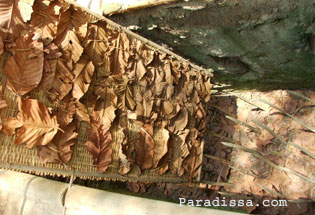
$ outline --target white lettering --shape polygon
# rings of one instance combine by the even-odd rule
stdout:
[[[212,205],[216,207],[219,207],[220,205],[219,201],[219,197],[216,197],[216,199],[212,201]]]
[[[188,200],[187,206],[194,206],[194,201],[192,200]]]
[[[263,200],[263,206],[265,207],[269,207],[270,206],[269,201],[270,200]]]
[[[253,203],[252,200],[247,200],[246,203],[246,207],[253,207]]]
[[[236,200],[232,199],[231,201],[230,199],[229,205],[230,203],[230,207],[235,207],[236,205]]]
[[[202,202],[204,201],[202,200],[196,200],[196,206],[198,207],[203,206],[199,203]]]
[[[205,200],[204,205],[206,207],[211,207],[211,201],[209,200]]]
[[[184,198],[179,198],[180,204],[180,206],[183,206],[186,201],[186,199]]]

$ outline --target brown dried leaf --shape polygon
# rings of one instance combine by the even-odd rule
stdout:
[[[70,101],[66,100],[58,106],[55,112],[55,114],[57,117],[58,124],[59,124],[61,128],[63,128],[65,127],[73,121],[74,115],[75,114],[77,109],[74,101]]]
[[[171,85],[172,87],[173,85],[173,77],[171,73],[171,66],[169,62],[170,61],[166,61],[165,63],[164,61],[164,67],[165,77],[165,81]]]
[[[0,37],[0,57],[2,55],[4,46],[3,41],[1,35]]]
[[[9,136],[15,133],[15,129],[18,129],[14,144],[15,143],[17,145],[25,143],[28,148],[32,148],[36,145],[46,145],[51,142],[57,132],[59,128],[57,121],[55,116],[51,118],[49,111],[45,105],[37,100],[31,99],[18,99],[19,108],[19,112],[15,118],[7,118],[6,123],[3,129]]]
[[[57,33],[56,37],[55,42],[60,48],[62,50],[63,56],[64,59],[67,60],[67,64],[70,69],[72,69],[72,64],[78,62],[82,53],[83,53],[83,47],[82,47],[78,38],[74,27],[72,15],[70,10],[67,10],[67,11],[61,14],[60,21],[57,28]]]
[[[57,60],[62,54],[59,50],[59,49],[53,42],[48,45],[49,46],[44,47],[44,65],[43,76],[41,81],[39,85],[38,84],[38,89],[43,90],[49,90],[52,88],[54,80],[55,74],[57,67]]]
[[[57,62],[56,72],[52,87],[49,92],[48,96],[51,101],[54,102],[58,102],[60,101],[71,91],[74,78],[74,76],[71,71],[67,66],[62,59],[58,59]]]
[[[128,79],[126,76],[122,76],[122,79],[119,80],[117,86],[117,90],[115,91],[118,97],[117,107],[122,110],[128,109],[130,110],[134,110],[136,106],[136,104],[133,98],[135,98],[134,97],[131,86],[128,85]]]
[[[65,132],[58,131],[58,132],[50,144],[43,146],[39,146],[38,149],[38,155],[42,163],[52,162],[57,163],[66,163],[71,160],[72,155],[72,151],[71,146],[73,146],[78,135],[79,134],[75,132],[76,128],[75,124],[73,123],[72,123],[67,126],[63,128],[61,127],[64,131]]]
[[[144,64],[141,59],[139,59],[136,64],[135,70],[135,74],[138,80],[141,80],[146,73],[146,69],[144,65]]]
[[[89,61],[88,57],[84,55],[80,57],[80,59],[75,66],[73,73],[74,73],[75,77],[72,94],[75,99],[79,100],[87,91],[91,82],[92,76],[93,76],[95,67],[94,66],[92,62],[93,61]]]
[[[90,117],[88,113],[87,107],[83,104],[76,100],[75,102],[76,108],[76,119],[79,121],[84,121],[90,123]]]
[[[162,106],[162,113],[166,116],[168,116],[173,112],[174,108],[173,104],[171,102],[167,101],[163,101]]]
[[[108,52],[106,53],[105,58],[105,63],[106,71],[109,71],[111,75],[120,75],[124,74],[127,69],[128,60],[130,55],[129,48],[130,48],[129,41],[128,37],[126,33],[122,32],[111,31],[111,35],[108,35],[110,48]]]
[[[119,154],[119,162],[120,160],[119,167],[119,174],[123,175],[127,174],[130,170],[131,169],[130,162],[127,157],[125,153],[124,155],[124,149],[129,146],[126,145],[128,145],[127,142],[127,138],[124,138],[121,144],[120,143]]]
[[[33,35],[29,35],[20,37],[15,41],[16,47],[14,48],[15,56],[11,56],[8,60],[4,68],[4,73],[7,77],[7,86],[10,90],[19,95],[23,95],[27,93],[33,89],[38,85],[41,80],[42,76],[43,64],[43,43],[38,41],[33,41],[32,38]]]
[[[201,144],[199,140],[194,140],[194,142],[190,151],[190,153],[185,161],[184,168],[185,170],[188,174],[190,178],[195,178],[198,176],[199,170],[200,167],[202,163],[201,154]]]
[[[111,163],[112,159],[111,157],[112,153],[112,149],[110,145],[112,138],[110,131],[105,129],[103,125],[101,124],[100,119],[100,118],[96,112],[94,112],[90,117],[91,124],[90,125],[87,129],[88,140],[85,144],[86,149],[91,153],[93,157],[94,163],[97,167],[98,171],[103,172],[105,172],[109,164]]]
[[[181,131],[185,129],[188,123],[188,112],[185,107],[182,107],[175,117],[171,119],[168,129],[173,132]]]
[[[180,132],[176,135],[172,135],[170,139],[170,147],[172,148],[172,152],[170,164],[170,169],[172,173],[181,176],[184,174],[183,162],[185,158],[189,155],[189,149],[187,144],[186,143],[186,138],[189,133],[189,129],[185,129],[185,130]]]
[[[151,90],[147,90],[144,92],[139,91],[137,94],[136,101],[137,102],[136,111],[138,116],[142,116],[146,119],[150,119],[151,118],[152,110],[154,102],[153,97]]]
[[[102,23],[95,24],[91,24],[88,29],[87,38],[86,38],[84,43],[83,44],[85,48],[85,51],[90,58],[93,62],[95,66],[100,66],[104,64],[104,55],[106,54],[107,46],[107,41],[108,39],[106,30],[106,23],[102,22]]]
[[[117,97],[113,90],[109,87],[105,87],[105,91],[102,97],[102,100],[100,104],[96,107],[96,111],[98,111],[99,115],[100,115],[102,124],[104,125],[105,129],[109,130],[111,126],[111,125],[114,120],[116,116],[115,112],[117,108],[116,109],[117,103]]]
[[[155,142],[154,151],[153,163],[153,167],[158,167],[158,165],[161,159],[165,156],[168,151],[168,147],[169,135],[169,131],[163,128],[160,128],[157,133],[159,141]]]
[[[136,163],[140,168],[142,170],[149,169],[152,167],[153,163],[153,159],[155,143],[153,139],[153,125],[148,124],[144,124],[144,125],[140,130],[139,137],[135,144],[136,160],[135,158]]]
[[[59,17],[61,6],[59,2],[59,1],[52,2],[48,1],[36,1],[33,7],[34,8],[34,12],[32,13],[31,22],[31,26],[41,37],[46,46],[48,44],[56,37],[57,31],[57,25],[59,21]]]
[[[38,146],[37,150],[37,154],[39,158],[41,163],[45,164],[46,163],[60,163],[60,160],[58,156],[58,150],[56,145],[52,143],[50,143],[44,146]]]
[[[19,35],[24,28],[25,27],[25,23],[30,20],[32,12],[33,12],[32,7],[34,0],[2,0],[0,4],[0,28],[4,29],[4,30],[9,32],[13,38]]]

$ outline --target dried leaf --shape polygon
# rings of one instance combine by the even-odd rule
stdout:
[[[10,90],[19,95],[23,95],[27,93],[33,89],[38,85],[41,80],[42,76],[43,64],[43,43],[35,40],[34,42],[31,35],[19,37],[15,42],[16,46],[14,50],[15,50],[15,56],[11,56],[8,60],[4,68],[4,73],[7,77],[7,86]]]
[[[72,155],[72,151],[71,146],[73,146],[78,135],[79,134],[75,132],[76,128],[75,124],[71,123],[63,128],[61,127],[64,131],[65,132],[58,131],[51,143],[47,145],[43,146],[39,146],[38,151],[38,156],[39,156],[42,163],[52,162],[55,163],[66,163],[71,160]]]
[[[31,26],[41,37],[43,41],[46,45],[50,43],[54,39],[55,39],[57,32],[57,26],[59,21],[59,17],[61,6],[59,2],[59,1],[52,2],[48,1],[36,1],[33,8],[34,8],[34,12],[32,14],[31,22]]]
[[[130,110],[134,110],[136,106],[136,104],[134,100],[134,97],[131,86],[129,85],[128,84],[128,78],[125,76],[123,76],[122,79],[118,80],[117,89],[115,92],[116,92],[118,99],[117,103],[117,107],[122,110],[128,109]]]
[[[135,144],[136,160],[135,158],[136,163],[140,168],[142,170],[149,169],[152,167],[153,163],[153,159],[155,143],[153,139],[153,125],[147,124],[145,124],[140,130],[139,137]]]
[[[92,62],[93,61],[89,61],[88,57],[83,55],[80,59],[75,66],[73,73],[74,73],[75,77],[72,94],[75,99],[79,100],[87,91],[91,82],[92,76],[93,76],[95,67],[94,66]]]
[[[41,163],[45,164],[46,163],[60,163],[60,160],[58,156],[58,150],[56,145],[52,143],[50,143],[44,146],[38,146],[38,149],[37,154],[39,158]]]
[[[57,28],[57,33],[56,37],[55,42],[60,48],[62,50],[63,56],[64,59],[67,60],[67,64],[70,69],[72,69],[72,65],[77,62],[81,58],[80,57],[83,52],[83,47],[82,47],[78,38],[76,34],[72,18],[71,10],[67,10],[67,11],[61,14],[60,21]]]
[[[171,85],[172,87],[173,85],[173,77],[171,73],[171,66],[169,62],[170,61],[168,61],[164,62],[165,80],[165,81]]]
[[[111,126],[111,125],[114,120],[116,116],[115,112],[117,104],[117,97],[113,90],[109,87],[105,87],[105,91],[100,104],[96,107],[96,111],[98,111],[99,115],[100,115],[102,124],[104,125],[105,129],[109,130]]]
[[[63,101],[57,108],[55,112],[55,114],[57,117],[58,124],[59,124],[61,128],[63,128],[65,127],[73,121],[74,115],[75,114],[77,110],[76,105],[74,101],[70,101],[66,100],[67,101]]]
[[[182,107],[175,117],[171,119],[171,121],[169,125],[168,129],[173,132],[181,131],[185,129],[188,123],[188,112],[185,107]]]
[[[84,43],[85,51],[90,58],[93,62],[95,66],[100,66],[104,64],[104,55],[106,54],[107,46],[107,41],[108,39],[106,31],[106,25],[103,21],[102,23],[96,24],[91,24],[88,29],[87,37]]]
[[[3,41],[1,35],[0,37],[0,57],[2,55],[4,46]]]
[[[58,102],[62,100],[71,90],[74,77],[73,73],[71,71],[63,61],[62,59],[58,59],[57,62],[56,72],[52,87],[49,92],[48,96],[51,101],[54,102]]]
[[[161,159],[165,156],[168,151],[168,147],[169,135],[169,131],[163,128],[160,128],[157,133],[157,134],[159,141],[155,142],[154,151],[153,163],[153,167],[158,167],[158,165]]]
[[[112,149],[110,145],[112,138],[110,131],[105,129],[103,125],[101,124],[100,119],[100,118],[96,112],[94,112],[90,117],[91,124],[90,125],[87,129],[88,140],[85,144],[86,149],[91,153],[93,157],[94,163],[97,167],[98,171],[103,172],[105,172],[108,166],[111,162],[112,160],[111,155],[112,157]]]
[[[144,117],[146,119],[150,119],[152,114],[153,102],[154,104],[153,96],[151,90],[147,90],[143,92],[139,91],[136,96],[136,104],[137,102],[136,111],[137,115],[140,116]]]
[[[59,128],[57,121],[55,116],[51,118],[49,111],[45,105],[37,100],[32,99],[18,100],[19,106],[19,112],[15,118],[7,118],[6,123],[3,129],[9,136],[15,133],[15,129],[18,129],[16,137],[14,143],[17,145],[25,143],[28,148],[32,148],[36,145],[46,145],[51,142],[57,132]]]
[[[88,113],[88,111],[85,105],[76,100],[75,102],[76,108],[76,119],[79,121],[84,121],[90,123],[90,117]]]
[[[198,176],[199,170],[200,167],[202,163],[201,154],[201,144],[199,140],[194,140],[194,142],[190,151],[190,153],[186,159],[185,162],[186,160],[184,167],[185,170],[188,174],[190,178],[195,178]]]
[[[82,41],[86,38],[88,29],[88,24],[90,23],[94,23],[98,21],[98,20],[99,19],[94,16],[90,15],[90,14],[85,12],[79,8],[75,8],[73,12],[72,18],[72,22],[75,28],[75,30],[80,41]]]
[[[138,80],[141,80],[146,73],[146,69],[141,59],[139,59],[136,64],[135,71],[136,76]]]
[[[56,71],[57,67],[57,60],[62,54],[59,50],[59,49],[53,42],[48,45],[49,46],[44,47],[44,65],[43,76],[41,81],[39,85],[38,84],[38,89],[43,90],[49,90],[52,88]]]
[[[162,113],[166,116],[168,116],[173,112],[174,108],[174,107],[171,102],[167,101],[164,101],[162,104]]]
[[[124,148],[126,148],[128,143],[127,142],[127,138],[124,138],[121,144],[120,143],[119,154],[119,163],[120,161],[119,166],[119,174],[123,175],[127,174],[130,170],[131,169],[130,162],[127,157],[125,153],[124,155]]]
[[[189,133],[189,131],[188,129],[184,129],[186,130],[180,132],[176,135],[172,135],[170,139],[170,147],[172,147],[172,152],[170,164],[170,169],[172,173],[181,176],[184,174],[183,162],[185,158],[189,155],[189,149],[187,144],[186,143],[186,138]]]
[[[27,21],[29,21],[32,13],[33,12],[32,7],[34,0],[2,0],[0,4],[0,29],[2,28],[10,33],[12,37],[13,38],[19,35],[24,28]]]
[[[111,31],[111,35],[108,35],[109,41],[108,39],[109,45],[109,50],[106,54],[105,57],[105,61],[106,71],[109,71],[111,75],[120,75],[124,74],[127,69],[128,60],[130,55],[129,48],[130,48],[128,36],[127,37],[126,33],[122,32]]]

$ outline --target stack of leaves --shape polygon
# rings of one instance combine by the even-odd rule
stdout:
[[[192,68],[188,63],[176,59],[169,55],[153,49],[139,40],[108,24],[105,20],[97,18],[61,0],[5,0],[0,5],[0,53],[4,62],[3,71],[5,87],[11,91],[15,96],[19,113],[6,119],[2,130],[8,135],[16,134],[14,144],[24,144],[30,148],[37,147],[40,160],[44,163],[55,163],[64,164],[70,161],[72,156],[72,148],[77,142],[79,126],[83,124],[88,124],[86,132],[87,138],[85,145],[87,151],[91,153],[94,166],[101,172],[105,172],[116,159],[118,173],[125,175],[133,169],[140,171],[155,170],[161,175],[167,171],[181,176],[186,173],[188,178],[196,178],[201,164],[201,141],[206,123],[205,103],[209,101],[211,88],[210,76],[203,72]],[[48,101],[39,101],[34,98],[34,92],[42,92]],[[122,133],[122,138],[113,138],[118,133]],[[116,154],[114,149],[117,144],[119,149]]]

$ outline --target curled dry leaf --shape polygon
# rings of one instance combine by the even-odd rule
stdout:
[[[54,78],[52,87],[49,92],[48,96],[51,101],[56,103],[62,100],[71,90],[74,77],[73,73],[71,71],[62,59],[58,59],[57,62],[55,77]]]
[[[75,79],[73,85],[72,95],[75,99],[79,100],[87,91],[91,82],[92,76],[93,76],[95,67],[94,66],[92,62],[93,61],[89,61],[88,57],[84,55],[80,57],[80,59],[75,66],[73,73],[74,73],[75,77]]]
[[[144,65],[144,64],[141,59],[139,59],[136,64],[135,69],[135,74],[138,80],[141,80],[146,73],[146,69]]]
[[[29,21],[32,13],[33,12],[32,7],[34,0],[2,0],[0,4],[0,28],[4,29],[5,31],[9,32],[11,37],[14,38],[19,35],[24,28],[27,21]]]
[[[59,21],[59,17],[61,6],[58,0],[53,2],[49,1],[36,1],[33,8],[34,8],[34,12],[32,13],[31,22],[31,26],[41,37],[46,46],[48,44],[56,37],[57,31],[57,26]]]
[[[111,35],[108,35],[109,41],[108,39],[109,45],[109,51],[106,53],[105,58],[105,63],[106,71],[109,71],[111,75],[120,75],[125,74],[125,73],[127,66],[128,60],[130,56],[129,48],[130,48],[128,36],[127,37],[126,33],[122,32],[111,31]]]
[[[66,163],[71,160],[72,155],[72,151],[71,147],[75,144],[75,141],[79,133],[75,132],[76,128],[75,124],[73,123],[72,123],[64,127],[61,127],[62,130],[63,128],[63,132],[59,130],[52,141],[52,142],[47,145],[38,147],[38,155],[42,163],[52,162],[55,163]]]
[[[162,106],[162,113],[166,116],[168,116],[173,112],[174,108],[173,104],[171,102],[167,101],[163,101]]]
[[[106,54],[107,46],[107,42],[108,38],[106,32],[106,23],[102,22],[102,23],[95,24],[91,24],[88,29],[87,36],[83,44],[85,48],[85,51],[90,58],[93,62],[95,66],[100,66],[104,64],[104,55]]]
[[[97,165],[97,169],[101,172],[105,172],[108,166],[111,162],[112,160],[111,155],[112,157],[112,149],[110,145],[112,140],[112,137],[110,131],[105,129],[103,125],[101,123],[100,118],[96,112],[94,112],[90,117],[91,124],[90,125],[87,129],[88,140],[85,144],[86,149],[91,153],[93,157],[94,165]]]
[[[83,104],[76,100],[76,102],[75,100],[76,111],[75,115],[77,120],[79,121],[83,121],[89,123],[90,123],[90,117],[88,113],[87,107]]]
[[[153,163],[153,159],[155,143],[153,139],[153,125],[148,124],[144,124],[144,125],[140,130],[139,137],[135,143],[136,160],[135,158],[136,163],[140,168],[142,170],[149,169],[152,167]]]
[[[3,127],[3,131],[9,135],[13,135],[18,128],[14,143],[17,145],[25,143],[28,148],[31,148],[38,145],[47,145],[53,139],[57,132],[59,128],[56,117],[51,117],[50,113],[46,106],[42,103],[37,100],[31,99],[18,99],[19,108],[19,112],[15,118],[7,118],[4,126]]]
[[[188,112],[185,107],[181,107],[180,111],[179,111],[175,117],[171,119],[168,129],[173,132],[181,131],[185,129],[188,123]]]
[[[113,90],[109,87],[105,87],[103,97],[102,95],[101,101],[97,107],[96,108],[96,112],[97,110],[100,116],[101,120],[101,121],[104,126],[106,130],[110,129],[111,125],[114,120],[116,116],[115,112],[117,105],[117,97]]]
[[[32,40],[32,35],[27,35],[18,38],[15,42],[16,46],[14,49],[15,53],[15,56],[11,56],[6,63],[4,69],[4,73],[7,77],[7,86],[10,90],[19,95],[23,95],[27,93],[33,89],[38,85],[41,80],[42,76],[43,64],[43,43],[36,40]]]
[[[115,91],[118,97],[117,106],[119,109],[124,110],[126,109],[133,110],[135,109],[136,105],[133,94],[132,89],[128,83],[128,79],[126,76],[122,76],[122,79],[118,80],[117,89],[116,91]]]
[[[202,163],[201,154],[201,144],[199,140],[194,140],[194,142],[190,151],[190,153],[187,157],[185,161],[184,168],[185,170],[188,174],[190,178],[196,178],[198,175],[198,171]]]
[[[118,173],[122,175],[124,175],[128,173],[130,171],[131,167],[130,161],[128,159],[126,155],[124,152],[128,146],[127,138],[125,137],[120,145],[119,152],[119,161],[120,161],[119,165],[119,169]]]
[[[169,131],[163,128],[159,128],[158,130],[157,128],[157,134],[159,141],[155,142],[154,151],[153,163],[153,167],[159,167],[158,165],[161,159],[165,156],[168,151],[169,132]]]
[[[52,88],[56,71],[57,67],[57,60],[62,54],[57,46],[52,42],[48,46],[44,47],[44,63],[43,76],[41,81],[39,85],[38,84],[38,89],[43,90],[49,90]]]
[[[77,109],[76,106],[75,101],[71,100],[65,100],[67,101],[62,101],[62,102],[57,108],[55,112],[54,112],[57,117],[58,124],[59,124],[61,128],[65,127],[72,122]]]
[[[77,36],[76,33],[73,22],[74,16],[73,18],[71,12],[72,11],[68,10],[67,11],[61,14],[60,21],[57,28],[57,32],[56,39],[54,40],[57,45],[59,46],[62,51],[63,57],[66,61],[69,68],[70,69],[72,70],[72,65],[77,62],[80,58],[81,54],[83,53],[83,49]]]
[[[141,117],[138,119],[142,119],[143,116],[144,120],[150,119],[152,115],[152,111],[154,102],[153,97],[151,90],[145,90],[144,92],[142,91],[137,92],[136,97],[136,104],[137,104],[136,108],[136,112],[139,117]]]
[[[94,16],[90,15],[90,14],[85,12],[79,8],[75,8],[73,12],[73,18],[72,22],[75,28],[75,30],[80,41],[82,41],[86,38],[88,30],[88,24],[97,22],[98,20],[99,19]]]
[[[181,176],[184,174],[183,162],[185,158],[189,155],[189,150],[188,146],[186,142],[186,138],[189,133],[189,130],[187,129],[183,130],[185,131],[180,131],[178,134],[174,135],[171,136],[170,141],[170,147],[172,148],[172,152],[170,164],[170,169],[172,173]]]

